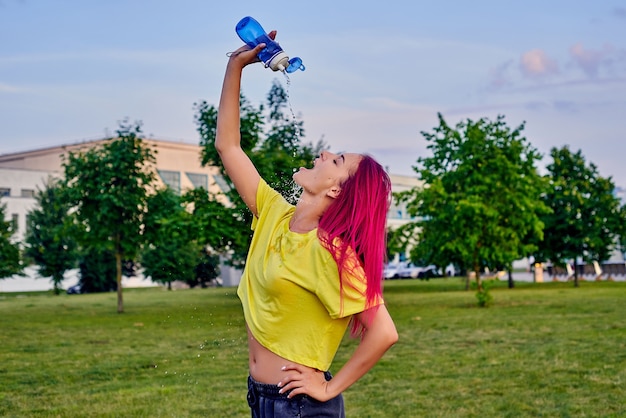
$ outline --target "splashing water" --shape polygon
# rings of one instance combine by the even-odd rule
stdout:
[[[286,91],[286,96],[288,105],[292,116],[293,124],[295,131],[296,138],[295,145],[300,145],[301,137],[302,134],[299,126],[297,120],[290,98],[289,90],[291,84],[290,79],[287,73],[283,71],[286,81],[287,86]],[[293,157],[296,156],[294,151]]]
[[[290,94],[289,92],[291,84],[290,78],[286,71],[282,71],[286,81],[286,87],[285,91],[287,102],[292,119],[292,123],[295,131],[295,139],[293,143],[294,147],[292,154],[292,158],[297,158],[297,149],[301,144],[302,136],[302,132],[298,123],[290,98]],[[300,186],[295,183],[292,179],[288,180],[284,179],[281,183],[289,188],[289,191],[283,193],[286,195],[284,196],[287,201],[292,204],[296,204],[299,199],[302,190]],[[293,167],[292,174],[296,172],[299,168]]]
[[[291,189],[288,194],[285,198],[287,201],[293,204],[296,204],[300,197],[302,191],[302,187],[297,184],[292,180],[290,182]],[[294,168],[294,172],[296,171]]]

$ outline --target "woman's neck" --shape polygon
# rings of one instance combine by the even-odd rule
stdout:
[[[324,208],[320,208],[320,205],[313,204],[311,201],[299,200],[295,208],[295,210],[289,223],[289,227],[292,232],[305,233],[315,229],[318,227],[320,219],[324,211]]]

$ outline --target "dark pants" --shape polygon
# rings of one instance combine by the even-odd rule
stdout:
[[[286,393],[282,394],[278,393],[279,389],[277,385],[265,384],[257,382],[249,376],[248,379],[248,391],[247,398],[251,411],[252,418],[281,418],[296,417],[301,418],[312,417],[345,418],[344,404],[342,394],[326,402],[320,402],[306,395],[297,395],[290,399],[288,398]],[[332,377],[329,372],[325,372],[325,377],[328,382]]]

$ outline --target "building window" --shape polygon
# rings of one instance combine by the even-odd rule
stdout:
[[[4,187],[0,187],[0,197],[9,197],[11,193],[11,189],[9,188]]]
[[[193,173],[189,173],[187,172],[186,174],[192,184],[193,184],[194,188],[203,188],[208,191],[208,175],[204,174]]]
[[[33,198],[34,196],[34,190],[30,189],[21,189],[21,197],[26,198]]]
[[[28,235],[29,235],[31,231],[32,215],[33,214],[29,213],[26,216],[26,227],[25,234]]]
[[[18,230],[18,227],[19,215],[14,213],[11,217],[11,227],[14,232]]]
[[[225,193],[231,190],[228,184],[222,175],[218,174],[214,174],[213,177],[218,186],[224,194]]]
[[[180,181],[180,172],[176,171],[158,170],[158,173],[162,181],[175,192],[179,194],[181,190]]]

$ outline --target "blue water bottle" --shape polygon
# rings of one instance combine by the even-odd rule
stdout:
[[[265,66],[270,68],[274,71],[284,71],[291,73],[299,69],[304,71],[305,69],[301,59],[297,57],[290,59],[277,42],[270,38],[258,22],[252,17],[248,16],[240,20],[236,26],[236,31],[238,35],[246,44],[252,48],[261,43],[265,43],[266,47],[258,54],[259,59],[263,62]]]

